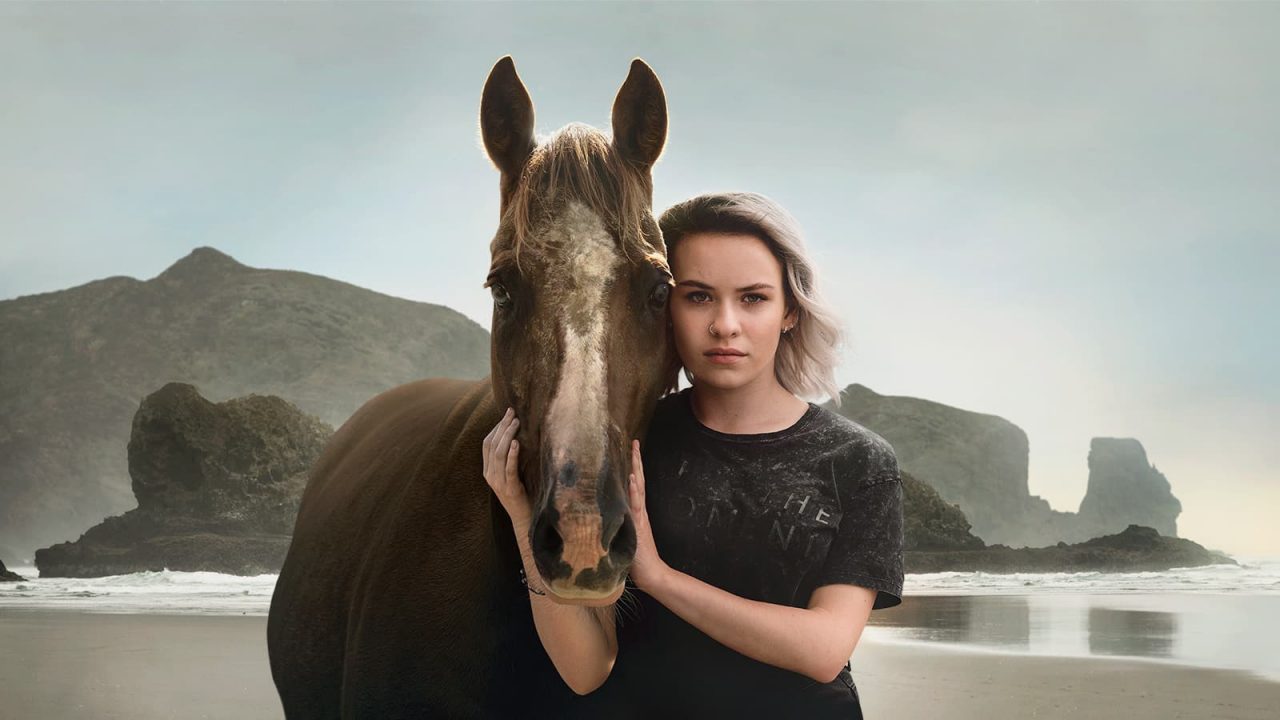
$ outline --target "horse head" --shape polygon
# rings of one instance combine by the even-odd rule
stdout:
[[[627,497],[631,438],[641,438],[661,392],[670,351],[664,309],[673,283],[662,237],[652,210],[652,167],[665,144],[667,121],[665,97],[659,79],[644,62],[636,58],[612,108],[612,137],[587,125],[571,123],[540,142],[535,139],[533,103],[508,56],[494,65],[484,89],[479,120],[486,153],[501,173],[501,220],[491,244],[492,264],[485,284],[493,294],[491,381],[500,408],[513,407],[519,419],[520,473],[534,509],[529,540],[544,583],[559,600],[588,603],[610,602],[619,595],[637,545]]]

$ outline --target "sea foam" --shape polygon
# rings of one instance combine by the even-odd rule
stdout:
[[[238,576],[206,572],[159,571],[95,578],[40,578],[34,567],[19,567],[12,570],[29,579],[15,583],[0,583],[0,608],[68,609],[115,613],[181,613],[266,615],[278,575]],[[1280,594],[1280,558],[1238,557],[1239,566],[1225,565],[1175,569],[1161,572],[1107,573],[1102,572],[1001,574],[982,572],[949,572],[906,575],[904,595],[966,595],[1056,593],[1218,593],[1252,595]]]

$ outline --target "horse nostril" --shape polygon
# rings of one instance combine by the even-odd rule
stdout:
[[[624,555],[630,557],[634,556],[636,545],[636,537],[633,520],[628,512],[624,517],[616,533],[608,545],[610,555]]]
[[[541,522],[535,530],[535,535],[532,539],[535,547],[539,548],[551,558],[559,558],[563,549],[563,539],[553,522]]]

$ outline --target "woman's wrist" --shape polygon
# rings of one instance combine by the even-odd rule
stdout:
[[[530,541],[530,524],[527,522],[519,522],[513,520],[512,527],[515,538],[522,555],[531,552]]]
[[[659,561],[655,570],[649,572],[642,578],[636,578],[633,574],[632,579],[638,588],[658,601],[664,594],[668,583],[675,572],[666,562]]]
[[[516,538],[522,565],[522,582],[529,590],[531,596],[545,595],[546,589],[542,582],[541,575],[536,566],[528,537],[529,537],[528,527],[517,523],[513,523],[513,528]]]

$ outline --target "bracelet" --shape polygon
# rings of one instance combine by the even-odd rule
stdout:
[[[545,596],[545,591],[538,590],[528,584],[526,574],[524,568],[520,567],[520,578],[521,584],[528,588],[529,592],[539,595]]]

